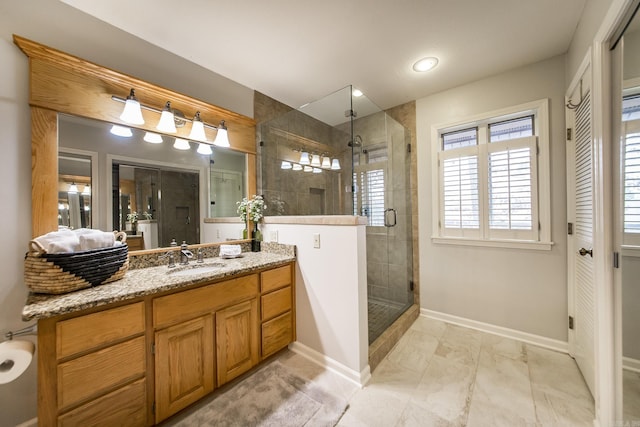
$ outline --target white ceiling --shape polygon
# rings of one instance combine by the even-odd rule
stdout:
[[[294,107],[319,99],[351,84],[359,88],[380,108],[388,108],[484,77],[565,53],[569,46],[586,0],[326,0],[322,1],[288,0],[135,0],[90,1],[86,0],[60,0],[116,27],[246,86]],[[411,70],[413,62],[425,56],[437,56],[441,62],[434,71],[418,74]]]

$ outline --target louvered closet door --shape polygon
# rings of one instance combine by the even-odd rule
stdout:
[[[594,388],[595,366],[594,360],[595,348],[594,340],[595,332],[595,289],[592,251],[593,243],[593,186],[591,114],[591,104],[589,88],[583,85],[582,89],[584,98],[579,107],[573,110],[574,132],[572,152],[569,157],[570,164],[568,170],[573,173],[568,177],[570,182],[568,195],[569,203],[569,221],[574,223],[573,235],[569,235],[569,247],[570,291],[570,304],[569,311],[574,316],[574,329],[570,336],[570,349],[593,395]]]

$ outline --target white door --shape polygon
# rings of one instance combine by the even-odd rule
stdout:
[[[569,233],[568,239],[569,313],[570,317],[569,344],[569,352],[575,359],[592,394],[594,393],[595,364],[595,291],[593,253],[593,173],[592,152],[593,148],[591,126],[592,122],[590,88],[589,81],[590,69],[586,70],[569,99],[572,105],[567,109],[567,127],[571,129],[571,136],[567,142],[567,190]]]

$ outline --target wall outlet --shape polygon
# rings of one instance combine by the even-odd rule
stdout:
[[[315,233],[313,236],[313,247],[316,248],[320,248],[320,235],[319,233]]]
[[[221,229],[217,229],[216,232],[216,238],[220,239],[219,238],[221,237],[220,230]]]

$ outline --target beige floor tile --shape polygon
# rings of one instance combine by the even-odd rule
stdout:
[[[443,419],[436,414],[413,403],[409,401],[409,403],[403,412],[396,426],[399,427],[423,427],[427,426],[432,427],[453,427],[457,425],[455,424]]]
[[[414,330],[426,333],[436,338],[441,338],[444,333],[446,329],[446,323],[438,320],[428,318],[423,316],[419,316],[409,329]]]
[[[384,359],[374,372],[371,379],[366,387],[376,389],[381,389],[397,395],[408,400],[414,393],[421,379],[421,375],[411,370],[407,369],[388,359]]]
[[[435,354],[441,357],[460,363],[474,366],[477,362],[481,346],[483,333],[470,329],[454,325],[448,325],[440,341],[440,343],[436,350]]]
[[[419,375],[425,370],[439,343],[438,339],[427,333],[410,329],[405,334],[391,351],[387,357],[388,360],[404,368],[412,371]]]
[[[624,420],[629,422],[634,421],[640,426],[640,373],[624,370],[623,373],[623,406]]]
[[[533,393],[533,397],[536,410],[537,419],[540,425],[546,427],[589,427],[593,426],[593,421],[595,417],[593,405],[589,405],[577,399],[561,397],[557,394],[549,393],[534,388]]]
[[[440,418],[455,425],[462,424],[466,418],[475,378],[475,366],[466,365],[438,356],[434,356],[431,361],[411,399],[412,403],[436,415]]]
[[[396,396],[383,390],[366,387],[356,393],[349,403],[349,407],[338,424],[338,426],[345,427],[358,427],[362,426],[373,427],[385,427],[394,426],[398,421],[404,409],[407,405],[407,400]]]
[[[481,351],[487,353],[522,361],[526,364],[527,360],[525,345],[522,342],[499,336],[486,334],[482,336],[482,342]]]

